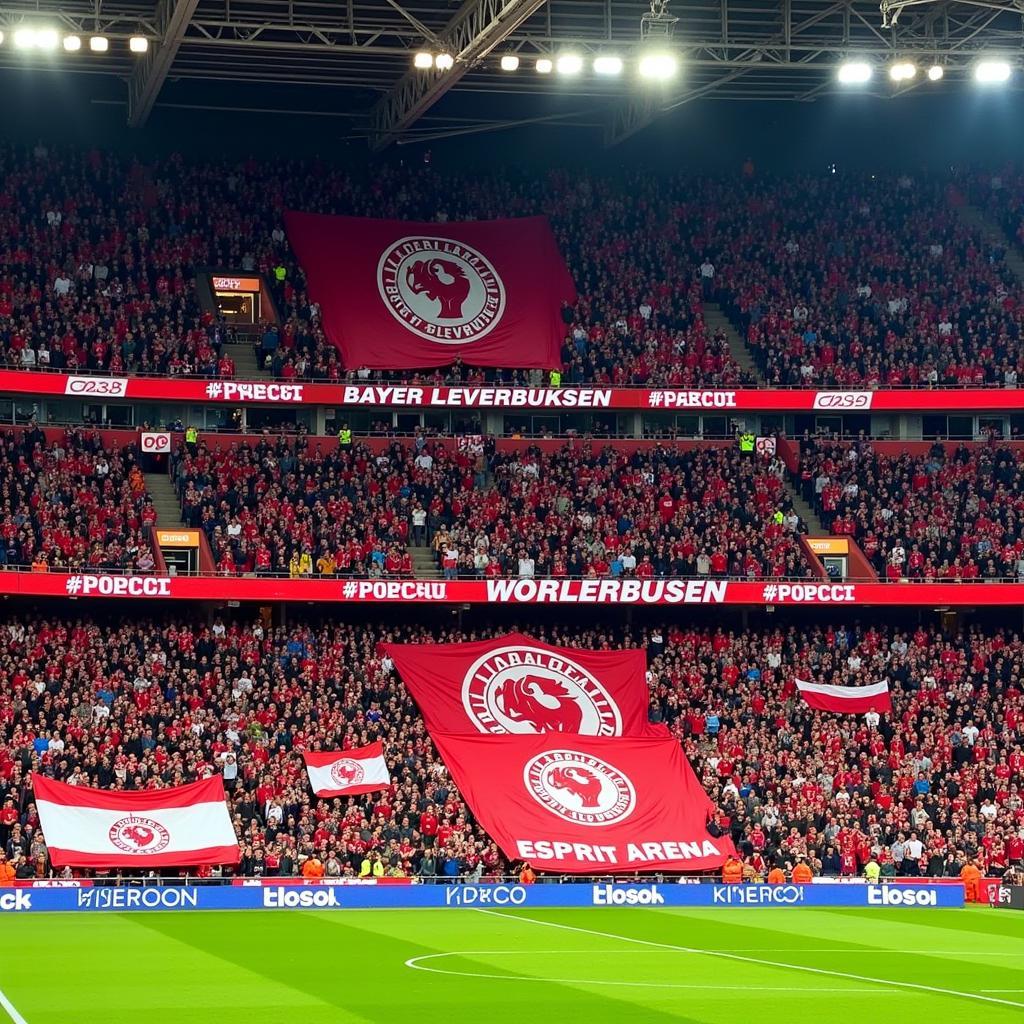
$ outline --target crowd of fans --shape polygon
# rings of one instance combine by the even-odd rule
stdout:
[[[344,367],[323,333],[320,316],[282,228],[285,209],[440,222],[546,213],[579,290],[576,306],[564,310],[563,382],[689,386],[754,384],[741,370],[722,331],[707,327],[704,303],[719,301],[743,332],[768,383],[869,386],[1014,383],[1020,369],[1020,291],[998,250],[960,222],[945,182],[911,177],[812,176],[781,180],[550,173],[530,176],[509,171],[452,174],[420,162],[357,168],[315,161],[190,162],[177,155],[145,164],[107,152],[0,145],[0,220],[6,241],[0,249],[0,351],[6,366],[229,377],[235,372],[228,326],[198,303],[196,269],[216,267],[261,274],[270,288],[280,323],[259,325],[254,341],[261,364],[283,379],[370,377],[362,366]],[[478,382],[485,372],[457,364],[432,372],[398,374],[421,382]],[[486,371],[487,378],[546,384],[539,371]]]
[[[80,569],[150,572],[154,567],[153,551],[145,530],[156,521],[156,514],[148,496],[134,445],[108,451],[97,432],[69,428],[59,440],[48,444],[42,431],[31,426],[23,431],[0,432],[0,567],[32,568],[38,571]]]
[[[957,581],[1024,579],[1024,541],[1020,527],[1024,510],[1024,463],[1019,450],[996,446],[933,444],[926,454],[882,455],[866,440],[848,443],[820,438],[802,440],[800,480],[806,501],[813,502],[824,525],[834,534],[853,536],[882,580]]]
[[[657,576],[716,577],[803,577],[808,571],[796,537],[803,527],[785,495],[780,462],[766,463],[730,447],[685,449],[660,446],[631,454],[576,441],[550,453],[536,448],[499,453],[490,437],[474,446],[417,435],[411,444],[396,441],[376,454],[363,445],[323,449],[304,440],[269,440],[212,450],[201,442],[192,451],[184,445],[176,456],[173,471],[186,525],[206,531],[220,573],[289,573],[293,575],[413,575],[412,546],[429,547],[444,578]]]
[[[222,772],[242,852],[241,874],[296,875],[314,858],[329,876],[487,877],[514,869],[480,830],[435,753],[418,712],[380,646],[381,642],[480,639],[493,631],[323,623],[282,627],[244,618],[201,627],[178,619],[107,622],[12,615],[0,624],[0,664],[9,683],[0,694],[0,848],[24,878],[51,874],[28,779],[32,769],[69,782],[125,790],[165,787]],[[678,740],[717,807],[718,824],[736,840],[752,877],[763,877],[768,866],[795,867],[801,859],[817,875],[855,875],[873,858],[885,875],[956,875],[969,859],[993,873],[1024,861],[1024,800],[1021,795],[1024,649],[1019,633],[974,627],[952,636],[924,626],[801,627],[783,624],[776,628],[736,630],[678,625],[638,630],[545,625],[537,635],[548,642],[591,648],[646,646],[651,721],[664,723]],[[394,782],[379,793],[345,799],[318,800],[310,792],[299,753],[309,749],[346,749],[382,739]],[[809,710],[794,691],[797,678],[825,683],[891,681],[894,715],[839,716]]]
[[[715,240],[723,267],[714,279],[716,295],[743,329],[768,384],[825,384],[861,388],[896,386],[1014,386],[1023,369],[1021,348],[1021,285],[1005,262],[1005,250],[965,223],[958,213],[959,195],[942,181],[919,180],[904,176],[853,181],[824,177],[752,187],[748,202],[723,207],[717,216]]]

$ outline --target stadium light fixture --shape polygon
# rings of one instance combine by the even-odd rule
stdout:
[[[18,49],[30,49],[35,46],[36,36],[36,31],[28,27],[21,27],[15,30],[13,37],[14,46]]]
[[[132,53],[139,54],[143,54],[147,52],[149,47],[149,41],[147,37],[143,36],[132,36],[129,40],[129,48]]]
[[[454,57],[449,53],[445,52],[437,55],[435,59],[435,66],[438,70],[445,71],[451,70],[454,65]]]
[[[980,84],[988,85],[995,84],[1003,84],[1010,78],[1011,70],[1009,63],[1003,60],[989,60],[981,60],[975,65],[974,72],[975,80]]]
[[[0,43],[1,45],[4,41],[5,37],[5,33],[2,31],[0,31]]]
[[[620,57],[612,55],[602,55],[594,59],[593,66],[594,72],[600,75],[613,76],[620,74],[623,68],[623,62]]]
[[[577,74],[582,70],[583,64],[583,60],[578,54],[572,53],[561,54],[556,63],[557,70],[560,74],[569,75],[573,75]]]
[[[35,36],[35,45],[39,50],[50,51],[54,50],[58,47],[60,40],[57,31],[53,28],[43,28],[36,31]]]
[[[839,66],[837,77],[840,83],[846,85],[859,85],[867,83],[871,79],[873,72],[871,65],[864,61],[848,61]]]
[[[434,57],[430,52],[424,51],[420,51],[415,54],[414,59],[414,67],[418,69],[428,69],[432,67],[434,62]]]
[[[539,74],[550,74],[553,69],[553,61],[549,58],[543,57],[536,60],[535,69]]]
[[[63,47],[66,52],[77,52],[81,50],[82,44],[81,36],[76,35],[66,35],[63,40]]]
[[[898,61],[890,66],[889,71],[889,76],[893,82],[900,82],[913,80],[916,76],[918,70],[916,65],[909,61]]]
[[[675,76],[678,70],[678,60],[673,54],[666,52],[652,52],[641,57],[638,70],[641,78],[652,81],[666,81]]]
[[[944,75],[944,68],[940,65],[935,64],[929,67],[927,74],[928,79],[933,82],[936,82],[942,79]]]
[[[517,70],[520,63],[520,59],[518,55],[514,54],[504,54],[500,60],[500,66],[502,71],[509,72],[513,72]]]
[[[107,52],[109,48],[109,40],[104,36],[98,35],[90,36],[89,43],[89,47],[92,52],[99,53]]]

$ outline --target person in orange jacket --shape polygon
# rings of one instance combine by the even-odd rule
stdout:
[[[743,862],[734,856],[729,855],[722,867],[722,880],[724,883],[735,884],[741,883],[743,879]]]
[[[775,864],[767,874],[767,883],[771,885],[781,885],[786,883],[786,875],[783,869]]]
[[[523,866],[519,874],[519,882],[524,885],[533,884],[536,880],[536,875],[531,866],[528,862],[524,862]]]
[[[802,857],[801,857],[792,872],[792,879],[795,884],[809,884],[813,879],[813,872],[811,868]]]
[[[9,862],[4,853],[0,850],[0,887],[11,886],[13,883],[16,875],[16,871],[13,865]]]
[[[315,856],[311,856],[302,864],[301,871],[302,877],[309,879],[316,879],[323,878],[325,873],[325,869],[321,860]]]
[[[966,863],[959,874],[964,884],[965,894],[965,902],[976,903],[980,901],[980,889],[982,873],[975,859]]]

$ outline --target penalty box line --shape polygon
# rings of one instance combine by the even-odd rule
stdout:
[[[18,1011],[2,991],[0,991],[0,1005],[14,1024],[27,1024],[26,1020]]]
[[[727,952],[715,951],[642,939],[527,917],[519,913],[511,914],[480,908],[474,908],[478,913],[513,921],[517,921],[651,947],[704,955],[731,961],[792,970],[817,975],[962,998],[1024,1010],[1024,1003],[980,994],[891,979],[877,978],[870,976],[763,959]]]

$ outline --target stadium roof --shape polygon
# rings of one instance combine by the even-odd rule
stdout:
[[[868,90],[894,97],[919,89],[942,88],[966,77],[979,56],[995,53],[1012,61],[1020,56],[1024,2],[893,0],[819,0],[654,0],[664,17],[651,22],[651,0],[355,0],[38,0],[30,4],[0,3],[0,68],[42,67],[115,76],[125,81],[129,125],[143,124],[156,101],[173,106],[176,83],[202,84],[200,108],[299,112],[295,97],[318,92],[317,110],[344,118],[375,147],[533,123],[604,128],[606,141],[614,145],[665,112],[700,98],[808,101],[839,88],[835,69],[853,56],[878,66]],[[636,80],[636,60],[643,46],[670,47],[680,58],[680,73],[671,82],[655,85]],[[83,38],[79,52],[14,46],[17,27],[47,27]],[[535,60],[574,51],[584,59],[584,71],[573,76],[537,73]],[[453,55],[452,70],[413,70],[413,55],[420,50]],[[622,75],[605,77],[590,73],[591,58],[612,52],[627,61]],[[885,65],[907,57],[922,69],[910,82],[891,83]],[[278,106],[246,103],[246,89],[276,87],[287,101]],[[128,51],[130,36],[146,36],[150,48],[142,56]],[[106,52],[93,52],[86,40],[99,33],[109,40]],[[935,84],[922,71],[933,63],[944,67],[943,82]],[[501,56],[519,55],[518,70],[500,71]]]

